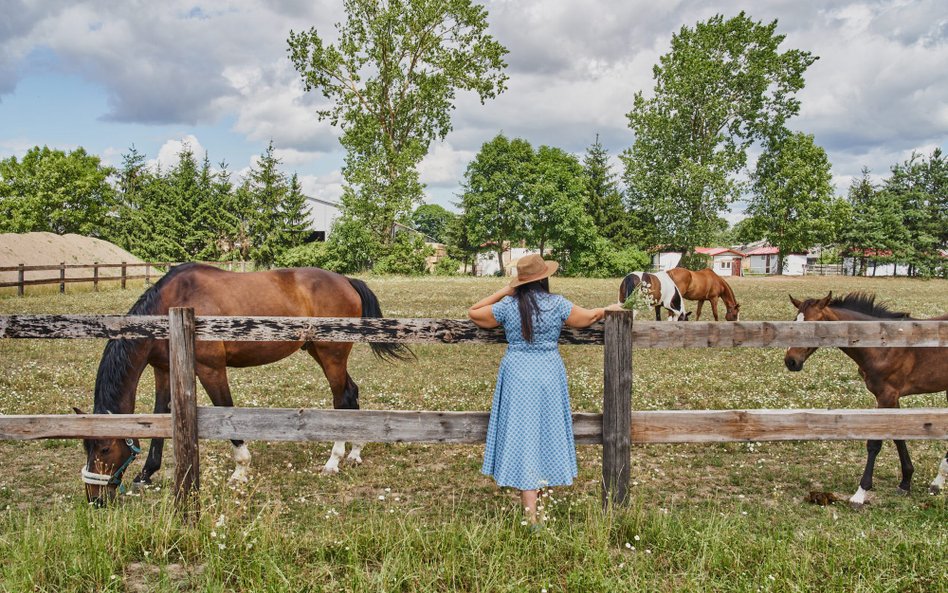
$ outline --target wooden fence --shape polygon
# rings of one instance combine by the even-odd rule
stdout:
[[[63,262],[57,265],[34,265],[0,266],[0,272],[17,272],[17,280],[10,282],[0,282],[0,288],[16,287],[18,296],[23,296],[27,286],[59,284],[59,293],[65,293],[66,283],[92,283],[94,290],[98,292],[99,282],[118,281],[124,290],[128,280],[145,280],[146,284],[151,282],[152,278],[159,278],[171,267],[179,264],[179,262],[151,262],[139,263],[135,262],[79,264],[67,264]],[[248,261],[227,261],[225,262],[201,262],[232,271],[247,271]],[[58,277],[26,279],[26,272],[51,272],[58,271]],[[66,270],[92,270],[92,276],[76,277],[66,277]],[[121,271],[117,274],[100,275],[100,270],[117,270]],[[144,272],[138,274],[129,274],[129,270],[133,270],[144,267]]]
[[[488,412],[218,408],[197,406],[194,358],[195,340],[259,340],[444,343],[505,343],[502,329],[483,330],[466,321],[439,319],[398,319],[242,317],[195,317],[191,309],[173,309],[168,317],[136,316],[0,315],[0,338],[150,338],[171,340],[172,414],[0,416],[0,439],[159,437],[174,438],[176,499],[191,509],[199,482],[198,438],[243,440],[480,443],[485,440]],[[573,415],[576,443],[603,445],[603,503],[621,504],[627,498],[632,443],[663,443],[807,440],[894,439],[948,439],[948,408],[877,410],[720,410],[632,411],[632,351],[636,348],[895,346],[918,347],[948,347],[948,321],[799,322],[633,322],[630,312],[609,312],[603,323],[584,330],[564,329],[561,344],[605,344],[603,414],[577,413]]]

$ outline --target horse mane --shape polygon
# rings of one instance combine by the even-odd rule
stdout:
[[[886,304],[875,302],[876,294],[858,291],[849,293],[841,297],[833,297],[828,305],[835,308],[840,308],[874,317],[888,319],[912,319],[909,313],[905,312],[892,311]]]
[[[121,401],[121,384],[131,370],[131,354],[141,341],[140,339],[109,339],[105,347],[96,376],[94,395],[93,414],[119,413]],[[142,294],[128,312],[129,315],[150,315],[156,313],[160,303],[160,291],[175,277],[197,265],[189,263],[173,267],[151,287]]]

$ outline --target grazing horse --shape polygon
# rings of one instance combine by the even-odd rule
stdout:
[[[675,283],[665,271],[653,273],[643,272],[632,272],[625,277],[620,284],[619,293],[619,304],[624,303],[628,297],[636,289],[645,290],[655,308],[656,321],[661,321],[661,308],[666,308],[669,312],[668,319],[676,321],[687,320],[691,313],[684,311],[682,296]]]
[[[948,389],[948,347],[862,347],[858,348],[839,348],[848,356],[855,361],[868,389],[875,396],[878,408],[899,408],[899,398],[906,395],[937,392]],[[798,310],[796,321],[836,321],[903,320],[913,319],[906,313],[895,312],[880,304],[875,304],[875,295],[857,292],[833,299],[832,293],[821,299],[808,299],[802,302],[790,296],[790,300]],[[882,445],[882,440],[868,440],[867,445],[868,458],[858,490],[850,499],[850,504],[857,508],[865,504],[867,491],[871,489],[874,464]],[[904,440],[894,440],[899,456],[902,479],[898,487],[901,494],[909,492],[914,469]],[[785,365],[791,371],[800,371],[805,361],[817,348],[798,348],[788,348],[785,357]],[[948,454],[940,464],[938,474],[929,489],[932,494],[938,493],[948,478]],[[939,320],[948,319],[948,314],[932,319]]]
[[[718,321],[717,303],[719,298],[723,300],[726,308],[725,320],[730,321],[737,321],[739,317],[740,306],[737,302],[732,289],[727,282],[711,269],[706,268],[696,272],[684,268],[679,267],[669,270],[668,274],[675,283],[685,299],[698,301],[695,320],[700,320],[701,311],[704,302],[709,300],[715,321]]]
[[[317,268],[282,269],[238,274],[202,264],[185,264],[173,268],[142,295],[129,311],[129,315],[167,315],[170,307],[193,307],[197,316],[228,316],[382,317],[377,298],[364,282]],[[334,408],[359,409],[358,387],[347,371],[347,359],[354,344],[305,341],[197,341],[195,347],[196,375],[215,406],[233,406],[226,367],[249,367],[276,362],[301,349],[313,357],[323,370],[332,391]],[[168,413],[170,408],[169,357],[168,341],[151,339],[112,339],[106,344],[96,376],[93,413],[134,414],[137,385],[146,366],[152,365],[155,375],[155,413]],[[141,450],[136,439],[89,439],[84,441],[87,460],[82,472],[88,500],[100,504],[114,498],[125,470]],[[163,439],[153,439],[145,465],[133,482],[140,485],[149,483],[161,464]],[[235,439],[232,443],[236,468],[230,479],[246,481],[251,456],[243,442]],[[371,348],[378,358],[403,360],[412,356],[411,351],[402,345],[372,343]],[[334,473],[345,450],[344,442],[336,442],[323,472]],[[355,443],[347,459],[360,463],[361,443]]]

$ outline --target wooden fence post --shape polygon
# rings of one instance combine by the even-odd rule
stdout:
[[[20,263],[18,266],[18,277],[17,296],[21,297],[24,296],[24,264]]]
[[[172,433],[175,467],[173,489],[177,508],[196,520],[200,512],[197,499],[200,478],[197,418],[195,364],[195,320],[193,308],[177,308],[169,308],[169,337],[171,388]]]
[[[126,289],[126,280],[127,266],[127,262],[123,261],[121,264],[121,289]]]
[[[61,262],[60,266],[59,275],[60,279],[59,290],[60,294],[65,294],[65,262]]]
[[[603,447],[602,467],[603,477],[603,492],[602,497],[604,509],[624,504],[627,499],[630,475],[631,451],[632,336],[633,311],[607,311],[605,318],[604,352]]]
[[[98,292],[99,269],[98,262],[94,262],[93,267],[93,277],[94,291]]]

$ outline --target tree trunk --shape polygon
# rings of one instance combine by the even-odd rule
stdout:
[[[778,261],[777,266],[777,275],[783,275],[784,258],[786,257],[784,255],[781,251],[777,256]]]
[[[500,274],[502,277],[506,275],[506,272],[503,260],[503,256],[504,250],[502,246],[502,241],[501,246],[497,251]]]

